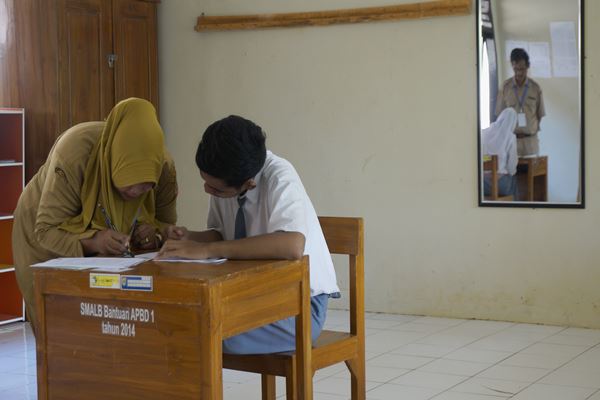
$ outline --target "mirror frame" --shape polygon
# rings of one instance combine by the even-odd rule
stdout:
[[[585,0],[578,0],[579,17],[578,18],[579,58],[579,111],[580,141],[580,158],[579,162],[580,174],[580,201],[576,203],[559,203],[530,201],[498,201],[484,200],[483,185],[483,164],[481,148],[481,124],[480,79],[481,69],[480,61],[481,57],[480,38],[482,34],[481,19],[481,0],[475,0],[475,31],[476,62],[477,76],[476,88],[477,120],[476,125],[477,129],[476,133],[477,137],[477,173],[478,201],[478,207],[498,207],[521,208],[558,208],[585,209],[585,127],[584,123],[585,119],[585,83],[584,66],[586,58],[585,53],[584,5]]]

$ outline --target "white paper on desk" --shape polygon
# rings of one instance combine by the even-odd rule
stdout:
[[[99,271],[104,272],[117,273],[127,271],[133,269],[129,266],[100,266],[102,267],[97,267],[93,268],[93,271]]]
[[[56,268],[78,270],[91,269],[100,269],[104,271],[115,271],[115,269],[123,268],[127,269],[146,261],[145,259],[139,258],[100,257],[85,257],[83,258],[58,258],[35,264],[32,267]]]
[[[158,259],[154,261],[167,262],[177,262],[190,263],[213,264],[219,264],[224,262],[228,259],[224,258],[219,258],[197,259],[191,259],[176,257],[170,257],[172,258]],[[136,255],[136,258],[141,258],[147,260],[154,259],[158,254],[158,252],[150,252],[152,253],[147,253]]]

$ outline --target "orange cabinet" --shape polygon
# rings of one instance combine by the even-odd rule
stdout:
[[[0,108],[0,325],[11,322],[24,320],[24,303],[17,285],[13,263],[12,254],[11,235],[13,223],[13,214],[24,184],[24,109]]]

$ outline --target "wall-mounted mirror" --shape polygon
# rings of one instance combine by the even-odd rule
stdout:
[[[579,0],[477,0],[478,82],[479,206],[555,207],[584,208],[584,194],[583,59],[582,25],[583,7]]]

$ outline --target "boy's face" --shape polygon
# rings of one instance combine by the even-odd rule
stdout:
[[[237,196],[245,191],[253,189],[256,185],[254,179],[248,179],[242,186],[238,188],[227,185],[223,180],[210,175],[200,170],[200,174],[205,183],[204,184],[204,188],[205,192],[211,195],[222,198],[228,198]]]

